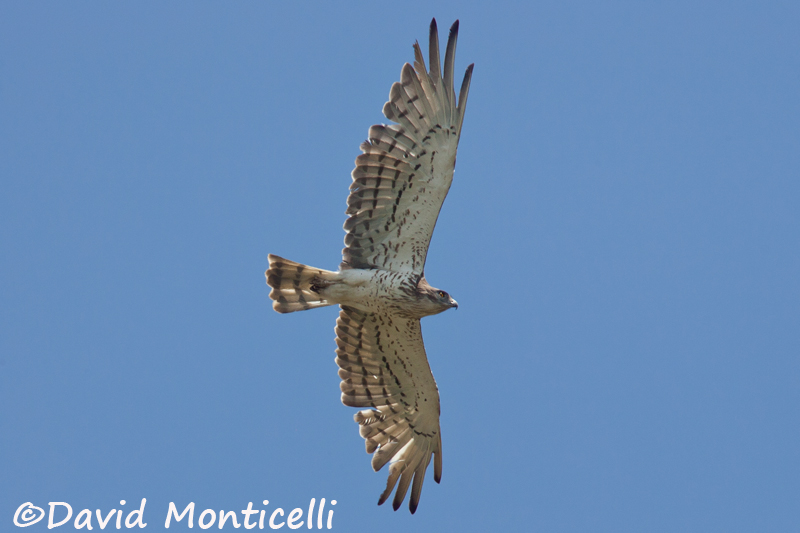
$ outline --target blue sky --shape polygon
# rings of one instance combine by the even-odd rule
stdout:
[[[334,531],[529,531],[558,532],[789,531],[797,527],[800,492],[800,277],[800,8],[792,2],[613,2],[423,3],[279,4],[257,3],[16,3],[5,3],[0,21],[0,299],[0,523],[6,531],[21,503],[68,502],[74,510],[132,510],[146,497],[146,531],[161,531],[169,502],[219,510],[307,508],[310,498],[335,499]],[[441,486],[428,475],[417,515],[376,506],[386,473],[373,474],[350,408],[341,405],[334,356],[334,307],[284,316],[272,312],[264,279],[268,252],[330,270],[340,262],[349,174],[370,125],[384,121],[380,110],[416,39],[425,44],[433,15],[443,29],[461,19],[456,71],[476,63],[454,181],[434,235],[426,271],[429,282],[453,294],[461,308],[422,321],[427,350],[441,393],[444,471]],[[26,531],[46,531],[46,519]]]

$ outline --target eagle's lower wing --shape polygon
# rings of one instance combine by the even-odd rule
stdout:
[[[413,483],[409,505],[412,514],[417,507],[427,466],[434,454],[434,478],[437,483],[441,480],[441,437],[439,423],[439,395],[424,349],[419,320],[364,312],[343,306],[336,327],[337,356],[336,361],[340,368],[342,402],[349,406],[366,408],[355,415],[355,420],[361,425],[360,433],[366,440],[366,451],[373,454],[372,467],[376,472],[390,462],[387,486],[379,500],[379,506],[386,500],[400,479],[392,506],[398,510],[413,479]]]
[[[444,62],[444,72],[440,71],[437,27],[435,21],[431,22],[430,41],[430,72],[426,72],[425,64],[419,44],[415,43],[415,67],[405,63],[401,72],[401,82],[392,84],[389,100],[383,108],[384,116],[398,124],[372,126],[369,131],[369,140],[361,145],[362,154],[356,160],[346,214],[351,215],[343,226],[347,233],[341,268],[376,268],[422,274],[431,237],[439,213],[452,181],[458,143],[461,130],[473,66],[467,68],[457,102],[453,82],[453,70],[458,29],[458,20],[451,27]]]

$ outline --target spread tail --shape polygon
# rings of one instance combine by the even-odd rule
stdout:
[[[335,282],[338,277],[337,273],[312,267],[298,263],[271,254],[268,256],[269,262],[269,268],[266,273],[267,284],[271,287],[270,298],[274,299],[273,306],[274,310],[280,313],[287,313],[319,307],[332,305],[336,303],[327,300],[320,295],[319,291]]]

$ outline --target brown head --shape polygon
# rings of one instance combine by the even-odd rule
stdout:
[[[421,314],[420,316],[428,316],[440,313],[451,308],[458,308],[458,304],[447,292],[433,287],[422,277],[417,286],[417,307]]]

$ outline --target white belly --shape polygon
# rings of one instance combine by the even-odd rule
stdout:
[[[326,300],[368,312],[385,312],[391,309],[396,309],[398,302],[409,299],[409,289],[414,285],[408,273],[397,272],[375,269],[352,269],[338,272],[339,280],[321,291]]]

